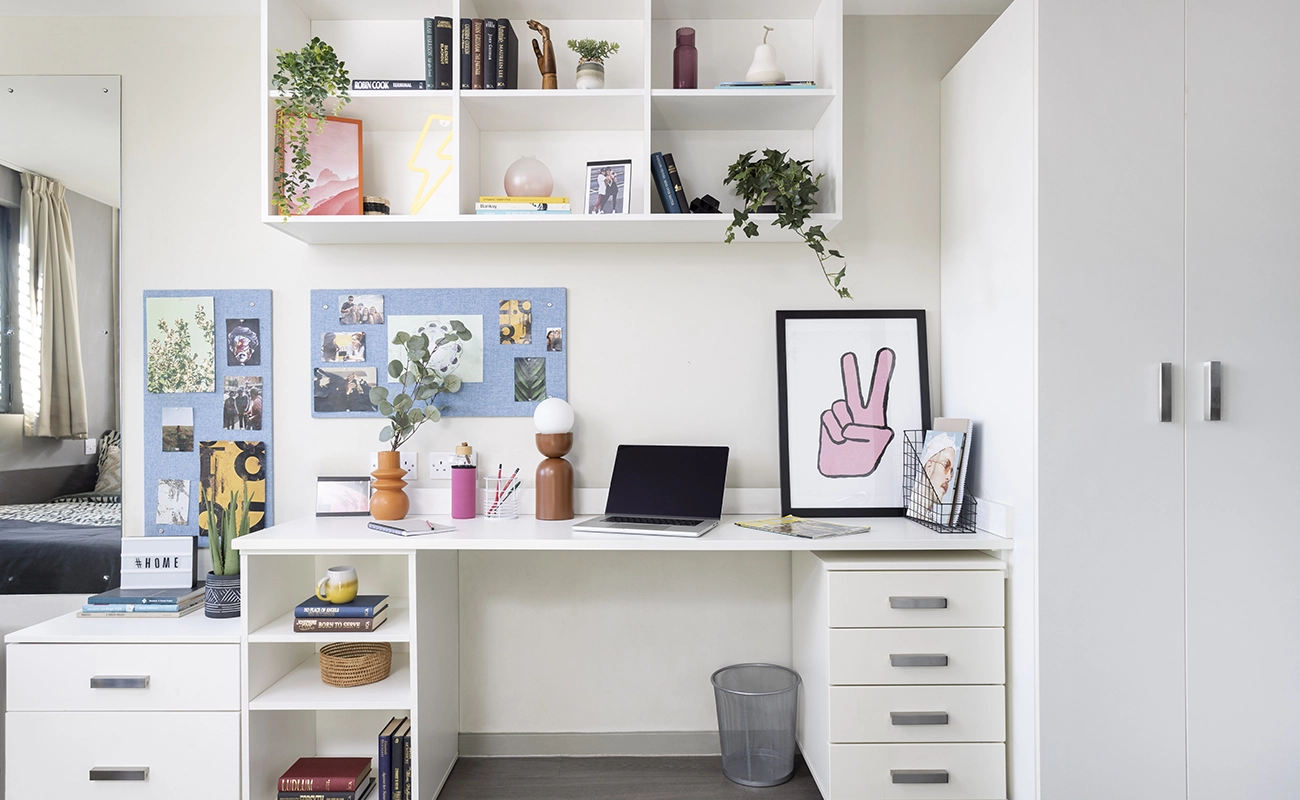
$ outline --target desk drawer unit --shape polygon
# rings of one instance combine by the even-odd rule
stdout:
[[[238,644],[69,644],[25,644],[8,646],[7,710],[11,711],[239,711],[240,652]]]
[[[826,800],[1006,800],[1005,622],[1003,562],[977,552],[900,554],[793,554],[794,666],[804,679],[797,734],[803,755]]]
[[[11,712],[6,715],[7,798],[29,798],[129,798],[133,800],[232,800],[240,796],[239,714],[222,712],[161,713],[143,712],[112,714],[92,712]]]

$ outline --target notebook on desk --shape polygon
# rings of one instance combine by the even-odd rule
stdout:
[[[717,525],[721,516],[729,447],[684,446],[619,445],[604,515],[573,526],[574,531],[699,537]]]

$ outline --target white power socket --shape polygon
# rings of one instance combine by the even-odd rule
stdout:
[[[451,466],[454,462],[455,456],[454,452],[429,452],[427,456],[427,474],[430,479],[451,479]],[[477,453],[471,453],[469,457],[471,465],[477,466]]]
[[[98,450],[98,440],[93,438],[88,438],[84,440],[84,454],[87,456],[96,455]]]
[[[407,471],[406,480],[418,480],[418,453],[413,453],[405,451],[400,451],[400,466]],[[372,471],[378,469],[378,453],[371,453],[370,458],[370,467]]]

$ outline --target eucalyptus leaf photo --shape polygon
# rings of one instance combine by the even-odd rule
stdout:
[[[213,297],[150,297],[146,299],[147,353],[147,388],[150,393],[203,393],[215,391],[215,343],[216,335]]]

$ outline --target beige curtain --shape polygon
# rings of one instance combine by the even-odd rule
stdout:
[[[19,238],[20,260],[28,259],[28,269],[19,268],[26,285],[19,287],[18,303],[28,303],[27,317],[34,324],[31,330],[23,332],[20,312],[20,348],[28,353],[32,366],[39,365],[38,394],[34,392],[35,386],[23,385],[25,433],[32,436],[64,438],[87,438],[87,422],[85,384],[80,344],[76,288],[76,271],[71,222],[62,183],[25,172],[22,176]],[[22,378],[29,382],[33,377],[30,368]],[[38,356],[30,351],[39,340]]]

